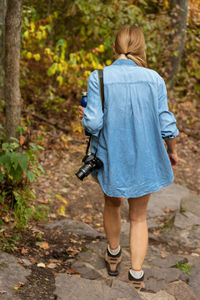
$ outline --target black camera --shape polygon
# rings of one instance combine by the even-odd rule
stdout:
[[[93,171],[96,169],[100,169],[103,165],[102,161],[98,158],[97,158],[95,154],[91,153],[90,153],[85,156],[84,157],[82,161],[84,162],[84,164],[79,170],[76,174],[77,177],[81,180],[82,180],[87,176]]]

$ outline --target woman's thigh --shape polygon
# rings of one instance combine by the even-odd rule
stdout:
[[[122,198],[112,197],[108,196],[104,193],[105,204],[109,206],[118,207],[120,207],[122,202]]]

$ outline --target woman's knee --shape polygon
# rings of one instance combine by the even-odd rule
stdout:
[[[105,203],[107,206],[117,207],[120,207],[122,202],[122,199],[120,198],[110,197],[105,194],[104,193]]]
[[[150,196],[150,194],[139,198],[132,198],[128,199],[129,205],[129,220],[135,222],[142,222],[146,220],[147,210],[148,201]]]

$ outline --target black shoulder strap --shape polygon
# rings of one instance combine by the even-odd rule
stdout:
[[[103,71],[102,69],[98,69],[98,73],[100,86],[100,92],[102,105],[102,109],[104,112],[104,98],[105,100],[104,95],[104,88],[103,75]]]

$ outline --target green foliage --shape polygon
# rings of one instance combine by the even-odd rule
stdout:
[[[186,264],[188,263],[181,262],[179,263],[175,263],[177,264],[173,267],[176,268],[177,268],[183,271],[187,274],[190,275],[190,270],[191,272],[192,265]]]
[[[35,192],[30,187],[30,183],[36,180],[39,175],[44,172],[44,171],[38,160],[39,151],[45,149],[42,147],[34,143],[29,143],[29,147],[25,149],[21,147],[18,139],[12,137],[10,142],[6,141],[2,125],[0,125],[0,199],[0,214],[2,219],[0,232],[1,242],[4,249],[13,248],[17,241],[16,236],[14,235],[9,235],[4,227],[5,223],[11,223],[12,230],[16,229],[21,231],[27,227],[30,218],[34,218],[35,220],[47,218],[47,212],[45,208],[41,206],[34,206]],[[18,128],[21,133],[24,128]]]
[[[2,250],[5,251],[9,252],[13,252],[16,246],[18,245],[20,237],[19,234],[15,233],[10,234],[12,235],[5,234],[5,235],[1,233],[4,233],[4,229],[0,229],[0,234],[2,246]]]

